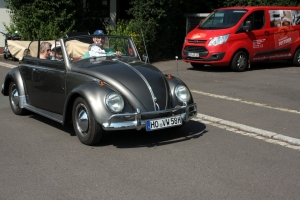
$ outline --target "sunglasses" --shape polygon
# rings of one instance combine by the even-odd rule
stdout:
[[[51,51],[51,49],[47,49],[47,52]]]

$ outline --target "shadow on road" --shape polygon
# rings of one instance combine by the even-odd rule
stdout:
[[[138,131],[134,130],[116,131],[112,132],[108,132],[108,137],[105,141],[100,144],[100,146],[110,145],[114,145],[118,148],[130,148],[149,147],[149,148],[187,141],[188,140],[196,139],[202,136],[207,132],[205,125],[197,121],[190,120],[190,121],[183,126],[184,127],[178,128],[164,129],[156,131],[148,132],[144,130]]]
[[[205,124],[203,124],[197,121],[190,120],[190,121],[180,128],[176,128],[164,129],[156,131],[148,132],[144,130],[139,131],[135,130],[109,131],[107,131],[106,137],[101,141],[99,145],[94,147],[99,147],[112,145],[118,148],[129,148],[150,147],[148,148],[154,147],[176,143],[199,138],[200,137],[207,133]],[[75,132],[73,128],[72,124],[70,124],[63,126],[59,123],[39,115],[30,112],[27,116],[34,119],[67,133],[72,136],[76,136]]]
[[[252,63],[250,69],[245,70],[248,71],[252,71],[261,70],[274,69],[290,67],[295,67],[291,62],[285,61],[268,61],[270,62]],[[219,73],[232,72],[232,71],[229,66],[203,66],[205,67],[195,68],[191,67],[187,69],[190,70],[207,72],[214,72]]]

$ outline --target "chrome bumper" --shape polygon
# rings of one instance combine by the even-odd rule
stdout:
[[[197,107],[196,103],[194,103],[189,105],[183,106],[178,106],[174,108],[165,110],[158,111],[154,111],[141,113],[140,109],[138,108],[137,108],[135,113],[117,114],[112,115],[108,120],[108,121],[102,124],[104,130],[109,131],[121,130],[132,129],[140,130],[145,127],[146,121],[148,120],[142,120],[141,117],[143,115],[164,114],[162,113],[172,113],[173,116],[175,112],[176,112],[180,110],[184,110],[183,111],[180,115],[183,122],[186,122],[193,117],[197,115]],[[114,119],[120,118],[124,118],[125,117],[132,117],[136,118],[132,121],[117,122],[113,122]]]

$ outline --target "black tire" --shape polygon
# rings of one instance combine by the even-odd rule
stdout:
[[[295,53],[293,59],[293,65],[298,66],[300,66],[300,49],[298,49]]]
[[[8,59],[7,55],[4,53],[3,55],[5,60]]]
[[[27,113],[29,111],[23,108],[20,108],[19,103],[19,91],[17,86],[15,82],[11,82],[9,86],[9,100],[12,111],[17,115],[23,115]]]
[[[104,133],[104,131],[100,125],[98,124],[93,115],[89,106],[86,101],[82,98],[78,97],[75,101],[73,105],[72,114],[73,127],[77,136],[80,141],[81,142],[86,145],[95,145],[99,143]]]
[[[192,63],[191,62],[192,67],[197,69],[198,67],[198,69],[204,67],[204,64]]]
[[[248,66],[248,56],[246,52],[242,51],[239,51],[235,53],[231,62],[231,66],[230,66],[233,71],[241,72],[246,70]]]

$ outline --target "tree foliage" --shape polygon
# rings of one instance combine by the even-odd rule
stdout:
[[[183,0],[131,0],[132,7],[128,12],[133,16],[132,27],[135,33],[141,34],[143,33],[148,50],[149,56],[154,60],[174,59],[175,56],[179,56],[181,51],[182,45],[185,35],[185,24],[186,22],[185,13],[198,13],[211,12],[214,6],[219,4],[215,2],[200,0],[191,0],[187,1]]]
[[[88,31],[92,32],[97,29],[103,29],[107,26],[107,22],[101,11],[101,1],[95,0],[81,1],[83,0],[5,0],[8,9],[12,10],[11,19],[12,24],[6,26],[7,31],[13,33],[16,29],[19,32],[24,40],[28,40],[40,38],[41,39],[55,39],[60,37],[64,37],[67,33],[79,31],[79,32]],[[85,5],[84,2],[88,2]]]
[[[22,37],[27,40],[40,38],[41,39],[53,39],[64,36],[68,32],[69,32],[73,29],[75,24],[75,20],[74,16],[76,11],[75,10],[75,5],[72,0],[29,0],[21,1],[23,0],[5,0],[7,4],[9,9],[12,11],[11,20],[13,24],[18,30]]]

